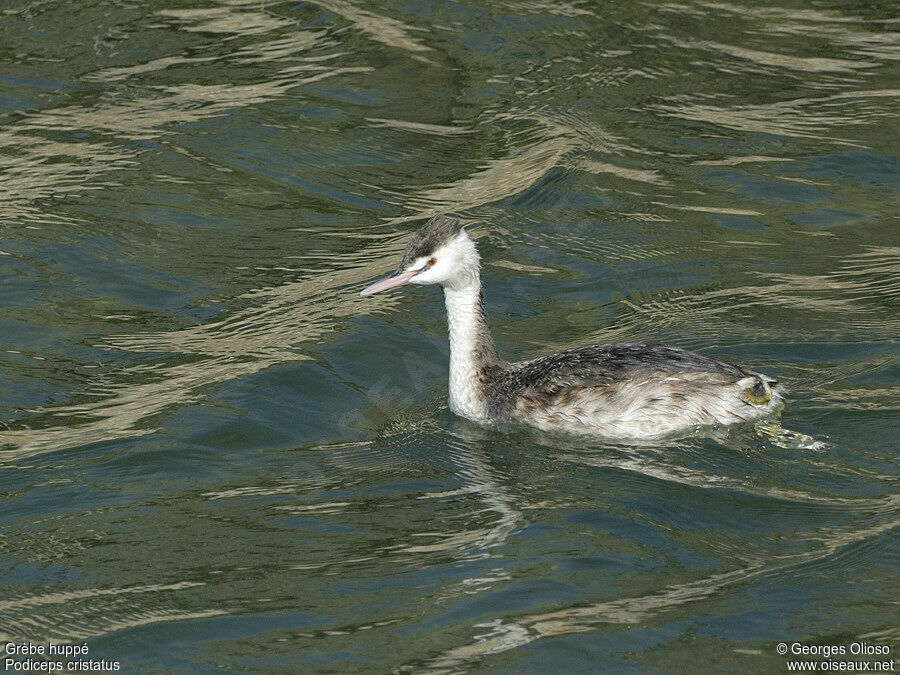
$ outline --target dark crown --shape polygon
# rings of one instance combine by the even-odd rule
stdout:
[[[458,218],[447,215],[437,215],[428,220],[411,238],[406,247],[402,265],[407,266],[417,259],[431,254],[458,234],[462,229],[462,225]]]

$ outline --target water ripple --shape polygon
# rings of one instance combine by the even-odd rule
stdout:
[[[449,649],[420,665],[412,665],[403,669],[418,672],[453,672],[464,666],[471,666],[492,655],[550,637],[596,630],[605,624],[619,624],[632,625],[643,623],[688,603],[698,602],[755,579],[783,575],[800,566],[811,570],[857,543],[866,541],[893,530],[900,524],[899,519],[861,530],[832,532],[819,549],[801,554],[778,556],[773,562],[756,564],[729,572],[670,587],[651,594],[596,603],[592,605],[526,615],[516,620],[498,619],[473,625],[476,629],[489,628],[488,632],[476,634],[472,642]]]

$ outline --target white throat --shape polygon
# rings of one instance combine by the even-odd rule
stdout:
[[[481,299],[480,281],[476,278],[475,283],[459,287],[444,286],[444,292],[448,321],[450,348],[449,381],[449,407],[455,414],[474,420],[484,420],[489,417],[488,406],[483,387],[483,367],[486,356],[497,355],[485,321]]]

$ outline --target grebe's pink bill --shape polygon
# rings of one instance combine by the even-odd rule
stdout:
[[[366,296],[396,287],[408,283],[417,273],[417,271],[405,271],[399,270],[394,273],[372,284],[363,290],[360,295]]]

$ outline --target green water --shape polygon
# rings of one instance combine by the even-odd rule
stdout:
[[[456,2],[170,2],[11,0],[0,5],[0,643],[87,643],[90,658],[117,660],[124,672],[612,672],[785,671],[776,643],[900,645],[897,622],[898,230],[898,13],[888,2],[627,2],[467,0]],[[777,424],[646,446],[478,427],[446,409],[447,345],[443,303],[434,286],[363,298],[358,290],[396,265],[408,235],[430,214],[456,212],[467,222],[483,256],[488,316],[502,355],[515,360],[592,342],[645,340],[673,344],[753,367],[786,382],[789,402]]]

